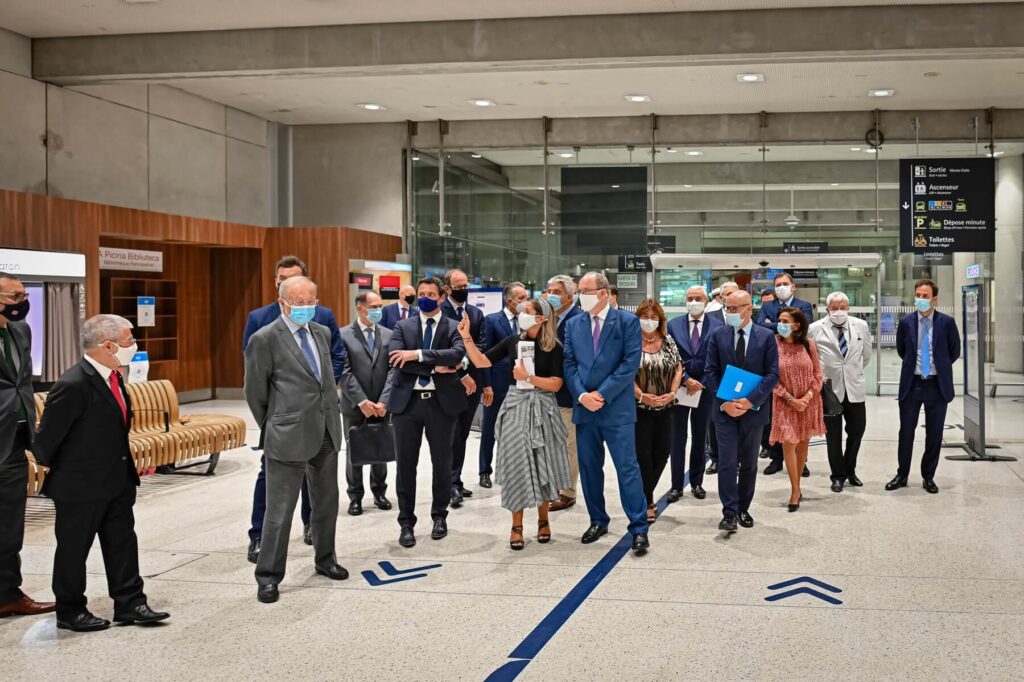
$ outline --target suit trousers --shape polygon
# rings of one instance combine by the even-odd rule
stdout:
[[[263,523],[266,512],[267,486],[266,481],[266,458],[264,454],[261,458],[260,470],[257,476],[253,498],[253,505],[251,517],[251,526],[249,532],[250,539],[259,539],[262,535]],[[309,489],[307,481],[303,478],[301,490],[301,516],[304,526],[310,524],[311,508],[309,497]]]
[[[689,471],[689,481],[691,486],[703,485],[706,458],[705,445],[708,435],[710,421],[709,416],[712,403],[712,395],[710,391],[704,390],[697,407],[677,406],[671,408],[672,418],[671,457],[671,488],[680,491],[684,489],[687,466]],[[690,435],[690,452],[688,462],[686,456],[686,447]]]
[[[462,470],[465,462],[467,441],[481,399],[479,391],[474,395],[467,397],[468,407],[458,415],[456,426],[453,432],[451,448],[452,460],[450,488],[463,487]]]
[[[573,499],[577,497],[577,487],[579,479],[579,465],[578,458],[576,425],[572,422],[573,408],[561,407],[560,405],[559,411],[568,434],[566,446],[569,463],[569,470],[571,487],[560,491],[560,495]]]
[[[285,576],[289,539],[295,508],[304,477],[309,483],[312,512],[310,520],[314,550],[314,565],[325,570],[336,564],[335,537],[339,501],[338,482],[338,454],[326,430],[321,447],[316,456],[305,462],[282,461],[267,457],[267,502],[261,546],[256,566],[255,575],[258,585],[279,584]]]
[[[397,469],[396,488],[399,506],[398,523],[402,526],[415,526],[417,519],[415,512],[417,469],[424,432],[429,446],[432,468],[432,494],[431,519],[447,519],[452,484],[452,454],[453,434],[457,426],[457,418],[442,411],[437,393],[426,399],[420,398],[419,392],[414,390],[406,410],[392,417],[395,432]]]
[[[714,402],[712,398],[709,408],[708,429],[707,433],[708,449],[708,459],[717,465],[718,459],[718,442],[715,423],[712,415],[712,411]]]
[[[753,425],[744,417],[736,419],[722,413],[714,416],[719,447],[718,474],[719,496],[723,506],[723,517],[736,517],[738,513],[748,511],[754,495],[757,472],[758,447],[764,426],[759,424]]]
[[[647,506],[640,469],[637,459],[635,439],[635,423],[610,425],[596,422],[576,425],[576,431],[581,481],[591,524],[607,526],[610,520],[606,510],[604,494],[604,476],[605,444],[607,444],[617,474],[621,504],[629,521],[628,528],[631,534],[646,533],[649,527],[646,514]]]
[[[825,417],[827,449],[832,481],[842,480],[856,473],[857,457],[866,425],[866,404],[862,402],[850,402],[848,396],[844,396],[842,414],[832,417]],[[845,421],[846,445],[844,453],[842,435]]]
[[[28,427],[23,425],[18,428],[11,450],[0,462],[0,605],[20,598],[23,594],[21,590],[22,576],[20,569],[20,552],[23,546],[28,478],[28,467],[25,451],[28,444]]]
[[[637,457],[646,501],[648,506],[654,505],[654,490],[663,473],[670,455],[670,444],[673,422],[672,408],[655,411],[637,408],[637,421],[635,427],[635,441]]]
[[[348,437],[349,427],[365,424],[366,419],[361,413],[356,415],[343,415],[343,427],[346,446],[346,470],[347,492],[350,501],[361,501],[365,493],[363,481],[363,465],[353,465],[351,458],[351,449]],[[387,473],[387,463],[377,463],[369,466],[370,470],[370,489],[374,496],[383,496],[387,489],[386,477]]]
[[[481,428],[481,436],[479,454],[479,474],[493,474],[493,458],[495,439],[495,432],[497,417],[507,392],[500,393],[495,390],[492,405],[483,407],[483,416]]]
[[[915,434],[919,421],[922,405],[925,413],[925,445],[921,465],[922,479],[929,480],[933,479],[939,462],[945,417],[948,405],[941,395],[936,378],[924,380],[916,375],[907,398],[899,401],[900,425],[898,439],[898,475],[905,477],[909,475]]]
[[[763,408],[769,410],[769,421],[764,427],[761,435],[760,446],[766,450],[771,461],[775,463],[779,466],[783,466],[784,453],[782,443],[770,444],[770,437],[772,422],[771,412],[772,406],[772,397],[765,401]]]
[[[54,500],[56,544],[52,583],[58,619],[69,619],[86,608],[86,562],[96,536],[99,538],[110,597],[114,600],[115,615],[126,613],[135,607],[146,603],[143,581],[139,572],[138,549],[133,508],[136,498],[136,485],[126,477],[123,491],[114,499],[95,501],[72,501]]]

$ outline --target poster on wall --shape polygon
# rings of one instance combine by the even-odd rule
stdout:
[[[155,297],[146,297],[137,297],[137,327],[155,327]]]
[[[401,283],[401,277],[392,275],[379,275],[380,288],[379,293],[382,299],[386,300],[395,301],[399,299],[399,294]]]
[[[995,251],[995,177],[994,158],[978,158],[919,159],[900,160],[900,252],[922,254],[930,262],[942,256],[958,252],[978,252],[989,253]]]

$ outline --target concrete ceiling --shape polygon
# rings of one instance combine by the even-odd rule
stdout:
[[[515,0],[378,0],[371,2],[364,0],[160,0],[153,2],[118,0],[0,0],[0,26],[33,38],[44,37],[149,33],[255,28],[532,17],[700,11],[781,9],[786,8],[921,5],[950,4],[926,0],[891,2],[884,0]],[[985,2],[1008,2],[1012,0],[956,0],[951,4],[979,4]]]

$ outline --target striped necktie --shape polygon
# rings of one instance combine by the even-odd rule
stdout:
[[[848,352],[848,346],[847,341],[844,334],[844,327],[840,326],[834,326],[838,337],[839,348],[843,356],[846,357]]]

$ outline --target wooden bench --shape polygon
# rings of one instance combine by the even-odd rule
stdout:
[[[175,473],[194,466],[207,465],[204,475],[213,475],[221,452],[243,446],[246,435],[246,425],[243,419],[224,415],[208,414],[181,415],[175,388],[166,380],[125,384],[133,406],[133,420],[129,438],[129,445],[139,473],[156,468],[162,473]],[[29,452],[29,478],[28,491],[30,495],[40,494],[46,470],[37,464]],[[36,415],[40,417],[45,407],[46,393],[36,393]]]

